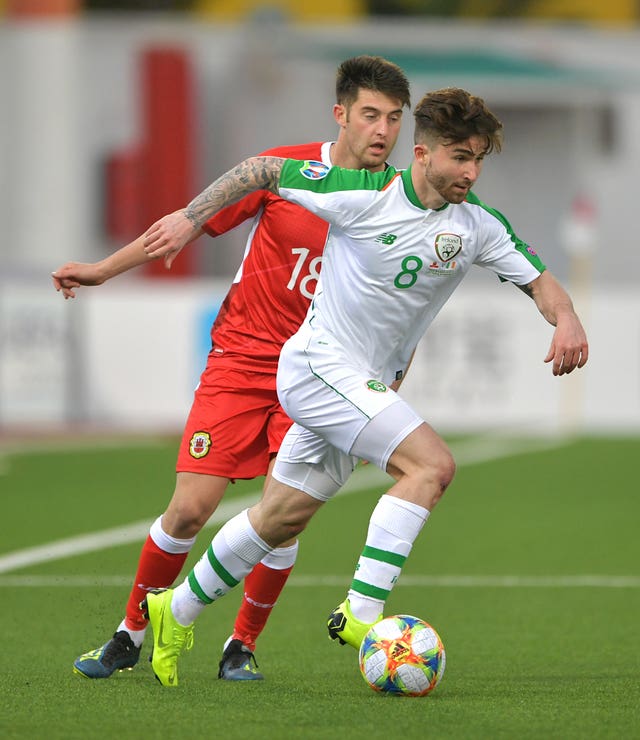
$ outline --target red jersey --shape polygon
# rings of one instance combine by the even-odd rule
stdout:
[[[275,374],[282,345],[298,329],[304,318],[315,289],[329,226],[326,222],[300,206],[291,203],[264,189],[246,196],[239,202],[222,210],[203,225],[204,231],[213,236],[225,233],[249,218],[254,218],[242,263],[226,296],[211,330],[213,353],[224,355],[227,360],[237,359],[240,367]],[[292,146],[283,146],[264,151],[263,155],[304,160],[318,160],[330,165],[329,153],[331,144],[318,142]]]

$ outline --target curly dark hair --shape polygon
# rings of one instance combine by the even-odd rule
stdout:
[[[474,96],[461,88],[445,88],[425,94],[414,110],[415,125],[414,142],[432,145],[439,141],[448,144],[464,141],[473,136],[484,136],[486,140],[486,153],[499,152],[502,146],[502,124],[489,109],[481,98]]]

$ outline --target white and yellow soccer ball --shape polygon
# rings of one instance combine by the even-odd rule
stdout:
[[[438,685],[444,673],[446,662],[445,650],[442,641],[434,628],[422,619],[408,615],[396,615],[385,618],[373,626],[366,635],[360,647],[359,656],[360,671],[366,683],[376,691],[393,695],[414,697],[427,695]]]

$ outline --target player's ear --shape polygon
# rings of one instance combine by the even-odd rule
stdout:
[[[421,143],[416,143],[414,146],[414,156],[417,161],[423,163],[427,161],[429,156],[429,149],[425,144]]]
[[[336,103],[333,107],[333,114],[337,124],[343,128],[346,126],[347,120],[347,111],[346,107],[342,104]]]

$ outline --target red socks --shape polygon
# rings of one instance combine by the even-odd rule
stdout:
[[[169,553],[159,548],[149,535],[142,548],[134,583],[127,602],[125,624],[128,629],[135,630],[144,630],[148,624],[139,606],[149,590],[168,587],[172,585],[179,574],[189,552],[177,553]]]
[[[274,569],[266,566],[260,561],[244,580],[244,596],[234,626],[232,639],[239,639],[254,652],[256,640],[262,631],[294,565],[284,569]]]

